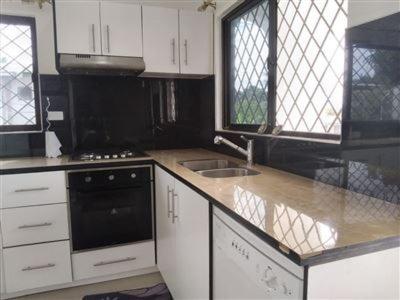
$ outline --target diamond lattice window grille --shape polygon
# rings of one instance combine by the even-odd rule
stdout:
[[[256,125],[267,121],[268,77],[269,36],[269,6],[268,1],[262,1],[244,14],[241,15],[230,22],[230,43],[231,55],[229,69],[230,74],[229,78],[230,82],[230,120],[231,124],[245,124]]]
[[[351,119],[361,121],[387,121],[391,120],[396,121],[400,121],[400,50],[377,49],[358,47],[353,47],[352,82],[351,107]]]
[[[304,0],[298,1],[278,0],[278,12],[277,63],[277,87],[276,120],[277,124],[282,125],[284,130],[291,131],[330,134],[341,134],[341,119],[343,96],[344,48],[345,29],[347,25],[347,0]]]
[[[33,67],[32,30],[30,25],[22,25],[10,24],[1,19],[0,26],[0,126],[5,125],[36,125],[36,119],[34,84],[32,79]]]

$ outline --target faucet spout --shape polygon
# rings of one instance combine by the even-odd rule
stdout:
[[[247,165],[252,166],[254,162],[253,160],[254,152],[254,140],[247,140],[246,138],[247,144],[247,149],[244,149],[225,138],[221,136],[216,136],[214,139],[214,143],[218,145],[223,144],[227,145],[228,146],[242,154],[247,157]]]

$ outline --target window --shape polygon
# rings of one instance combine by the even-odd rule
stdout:
[[[0,117],[0,132],[33,131],[41,130],[40,107],[38,81],[37,54],[36,49],[35,22],[35,18],[0,15]]]
[[[345,29],[347,25],[347,0],[304,0],[300,1],[288,0],[266,1],[247,1],[223,19],[224,69],[225,126],[229,129],[256,129],[264,122],[273,127],[281,125],[285,134],[320,137],[337,138],[341,133],[345,44]]]
[[[225,124],[228,128],[251,129],[257,129],[261,123],[271,123],[274,116],[268,113],[273,111],[273,103],[274,85],[273,80],[274,68],[271,62],[273,60],[275,39],[272,33],[275,27],[273,21],[276,10],[274,2],[266,0],[262,1],[247,1],[223,20],[225,64],[224,68],[225,76],[225,118]]]

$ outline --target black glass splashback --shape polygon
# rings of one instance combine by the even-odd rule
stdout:
[[[149,116],[148,106],[145,103],[145,93],[144,82],[135,78],[125,77],[115,77],[84,76],[80,77],[71,77],[72,90],[73,112],[72,120],[74,124],[74,139],[76,151],[88,151],[107,148],[114,149],[128,147],[135,147],[141,137],[146,135]]]

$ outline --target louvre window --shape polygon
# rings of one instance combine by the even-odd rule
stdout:
[[[328,138],[340,136],[341,132],[345,43],[345,29],[347,25],[347,0],[305,0],[299,1],[287,0],[277,1],[247,1],[223,19],[224,39],[224,74],[225,126],[236,129],[234,125],[259,125],[265,122],[272,127],[282,124],[285,134],[323,136]]]
[[[35,22],[34,18],[11,16],[0,15],[0,111],[0,132],[29,131],[40,130],[41,126],[40,121],[40,107],[39,103],[37,63],[35,32]]]

